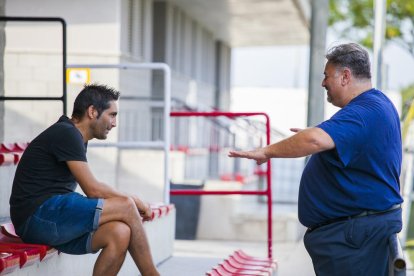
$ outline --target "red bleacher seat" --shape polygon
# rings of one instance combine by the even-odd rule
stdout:
[[[29,143],[24,143],[18,142],[20,143],[1,143],[0,146],[0,166],[12,165],[18,163],[20,159],[22,154],[27,147]]]
[[[234,252],[233,256],[236,257],[237,257],[246,261],[248,261],[260,263],[274,264],[277,265],[277,263],[275,260],[267,258],[259,258],[253,257],[247,254],[243,251],[242,250],[238,250]]]
[[[248,255],[241,250],[236,251],[221,263],[218,265],[212,268],[213,269],[205,274],[211,276],[215,276],[222,275],[220,276],[235,275],[273,275],[277,268],[277,264],[276,261],[268,258],[258,258]]]
[[[15,152],[15,144],[13,143],[1,143],[0,146],[0,153],[6,153]]]
[[[220,265],[218,266],[213,268],[213,271],[218,274],[213,274],[215,275],[228,276],[269,276],[270,274],[265,272],[255,271],[251,271],[237,270],[227,269],[227,268]],[[212,275],[209,271],[206,275]]]
[[[27,147],[29,143],[23,142],[19,142],[15,143],[1,143],[0,146],[0,153],[8,153],[19,152],[23,152]]]
[[[18,142],[16,143],[15,144],[15,148],[17,152],[23,152],[25,149],[26,151],[26,149],[29,144],[30,143],[24,142]]]
[[[152,216],[151,220],[153,220],[161,216],[161,209],[157,208],[152,208]]]
[[[271,276],[272,271],[268,269],[259,267],[256,267],[256,269],[234,267],[225,260],[219,265],[227,271],[234,274],[254,275],[262,275]]]
[[[40,251],[38,248],[32,247],[28,247],[22,248],[16,244],[8,244],[0,243],[0,253],[10,253],[19,255],[20,261],[19,260],[20,268],[22,268],[28,266],[32,264],[40,261]]]
[[[4,166],[11,165],[15,164],[16,160],[16,158],[14,154],[12,153],[0,153],[0,166]]]
[[[5,223],[1,225],[0,242],[0,250],[5,248],[25,250],[26,249],[34,249],[38,251],[40,261],[47,260],[59,252],[50,246],[38,244],[30,244],[24,243],[16,233],[14,227],[12,223]]]
[[[20,266],[20,257],[18,254],[8,253],[0,253],[0,275],[2,275],[10,273]]]
[[[152,210],[152,219],[153,219],[167,215],[170,211],[171,210],[175,208],[176,207],[172,204],[166,205],[163,203],[152,203],[150,206]]]
[[[275,269],[277,268],[277,266],[275,262],[259,261],[250,260],[242,259],[234,255],[230,255],[228,259],[231,263],[236,264],[238,264],[242,266],[244,265],[249,266],[258,266],[262,267],[264,266],[269,267]]]
[[[269,273],[273,271],[273,267],[271,266],[256,264],[242,263],[238,262],[234,259],[229,257],[228,259],[224,260],[224,262],[231,266],[235,268],[249,270],[260,270],[264,271],[269,272]]]

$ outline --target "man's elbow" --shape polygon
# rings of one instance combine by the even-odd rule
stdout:
[[[315,127],[315,131],[312,131],[309,136],[309,142],[312,146],[314,154],[315,153],[320,152],[328,150],[335,148],[335,146],[334,142],[330,136],[324,131],[322,129],[316,128]]]

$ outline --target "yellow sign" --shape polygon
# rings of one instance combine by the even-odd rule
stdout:
[[[66,74],[67,79],[67,83],[74,84],[88,84],[90,81],[90,69],[88,68],[69,68],[71,69],[67,69]]]

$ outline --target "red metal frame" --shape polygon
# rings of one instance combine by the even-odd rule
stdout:
[[[198,196],[207,195],[232,195],[236,194],[243,195],[263,195],[267,196],[268,218],[267,224],[268,224],[267,231],[268,229],[268,257],[272,259],[272,204],[271,181],[271,164],[270,159],[267,163],[267,169],[266,173],[267,181],[267,185],[266,190],[237,191],[214,191],[186,190],[176,189],[170,190],[170,195],[200,195]],[[269,145],[270,143],[270,120],[269,116],[265,113],[261,112],[171,112],[170,115],[172,117],[213,117],[224,116],[232,118],[236,117],[249,116],[264,116],[266,120],[266,138],[267,136],[266,144]]]

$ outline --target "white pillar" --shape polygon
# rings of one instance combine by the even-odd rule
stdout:
[[[382,87],[383,81],[382,75],[383,77],[383,47],[385,36],[385,30],[386,22],[385,18],[386,12],[386,0],[375,0],[374,5],[375,18],[374,25],[374,42],[373,46],[374,50],[373,63],[373,86],[381,91]]]

